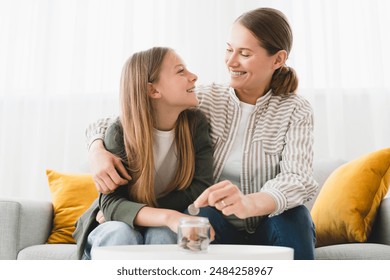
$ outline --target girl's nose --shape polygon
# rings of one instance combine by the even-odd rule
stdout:
[[[196,82],[198,78],[199,77],[195,74],[191,72],[190,73],[190,80],[194,82]]]

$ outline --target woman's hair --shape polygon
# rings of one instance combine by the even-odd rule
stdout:
[[[150,206],[157,206],[154,185],[155,170],[153,152],[153,129],[156,123],[154,111],[151,100],[148,96],[148,83],[158,82],[163,61],[169,52],[173,52],[171,48],[155,47],[148,50],[133,54],[126,62],[123,68],[122,73],[120,87],[120,104],[121,110],[120,119],[123,129],[123,135],[127,160],[127,165],[132,179],[129,186],[129,194],[131,198],[138,202],[144,203]],[[192,139],[192,133],[193,127],[190,127],[189,114],[187,109],[180,114],[175,127],[175,138],[178,160],[177,169],[173,180],[168,186],[167,192],[177,189],[181,190],[189,186],[194,175],[195,163],[195,154]]]
[[[238,22],[248,29],[258,39],[260,46],[267,50],[269,55],[273,55],[281,50],[285,50],[288,56],[291,50],[293,41],[293,36],[292,31],[287,19],[283,13],[275,9],[269,8],[259,8],[245,13],[236,19],[236,22]],[[270,87],[275,95],[287,95],[291,93],[295,93],[298,86],[298,78],[294,69],[285,65],[282,66],[273,73]]]

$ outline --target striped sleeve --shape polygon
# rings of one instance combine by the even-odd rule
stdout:
[[[262,191],[269,193],[275,200],[278,208],[269,216],[277,215],[287,210],[302,204],[310,200],[316,193],[318,185],[313,176],[313,144],[314,140],[313,133],[313,115],[311,106],[304,98],[296,98],[295,108],[290,116],[285,121],[289,123],[284,140],[284,147],[281,154],[281,159],[279,163],[280,171],[275,177],[264,184]]]
[[[89,149],[91,145],[94,141],[99,139],[103,140],[104,138],[105,133],[110,124],[115,121],[118,117],[108,117],[106,118],[102,118],[90,124],[87,128],[85,132],[87,149],[89,150]]]

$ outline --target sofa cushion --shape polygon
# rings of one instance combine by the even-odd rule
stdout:
[[[379,205],[388,190],[390,182],[390,148],[388,148],[367,154],[345,164],[336,169],[329,177],[324,184],[312,208],[311,213],[316,227],[317,235],[317,247],[328,245],[355,242],[366,242],[371,232],[372,226],[376,216]]]
[[[98,197],[98,193],[91,175],[87,174],[60,173],[53,170],[47,170],[46,172],[52,197],[54,212],[53,226],[52,231],[47,241],[49,243],[76,243],[72,236],[75,229],[75,224],[77,220],[88,208],[94,200]]]
[[[77,245],[73,244],[44,244],[38,245],[30,246],[20,251],[17,258],[19,260],[77,260]]]
[[[381,244],[365,243],[352,243],[350,244],[345,244],[326,246],[320,248],[316,248],[315,253],[315,259],[320,260],[382,260],[390,260],[390,246]]]
[[[335,170],[341,165],[346,163],[347,161],[340,159],[330,159],[328,160],[318,160],[313,163],[313,175],[319,186],[315,195],[311,200],[305,203],[305,206],[310,210],[311,210],[314,203],[320,192],[322,187],[326,180],[334,170]]]

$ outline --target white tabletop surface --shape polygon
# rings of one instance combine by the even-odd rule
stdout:
[[[246,260],[250,259],[267,260],[289,260],[293,259],[293,249],[288,247],[268,246],[244,245],[210,245],[207,252],[193,252],[181,249],[176,245],[124,245],[122,246],[115,246],[97,247],[92,250],[92,259],[97,260],[142,260],[161,259],[165,260],[174,259],[186,260],[190,259],[199,260],[215,259],[224,260]]]

